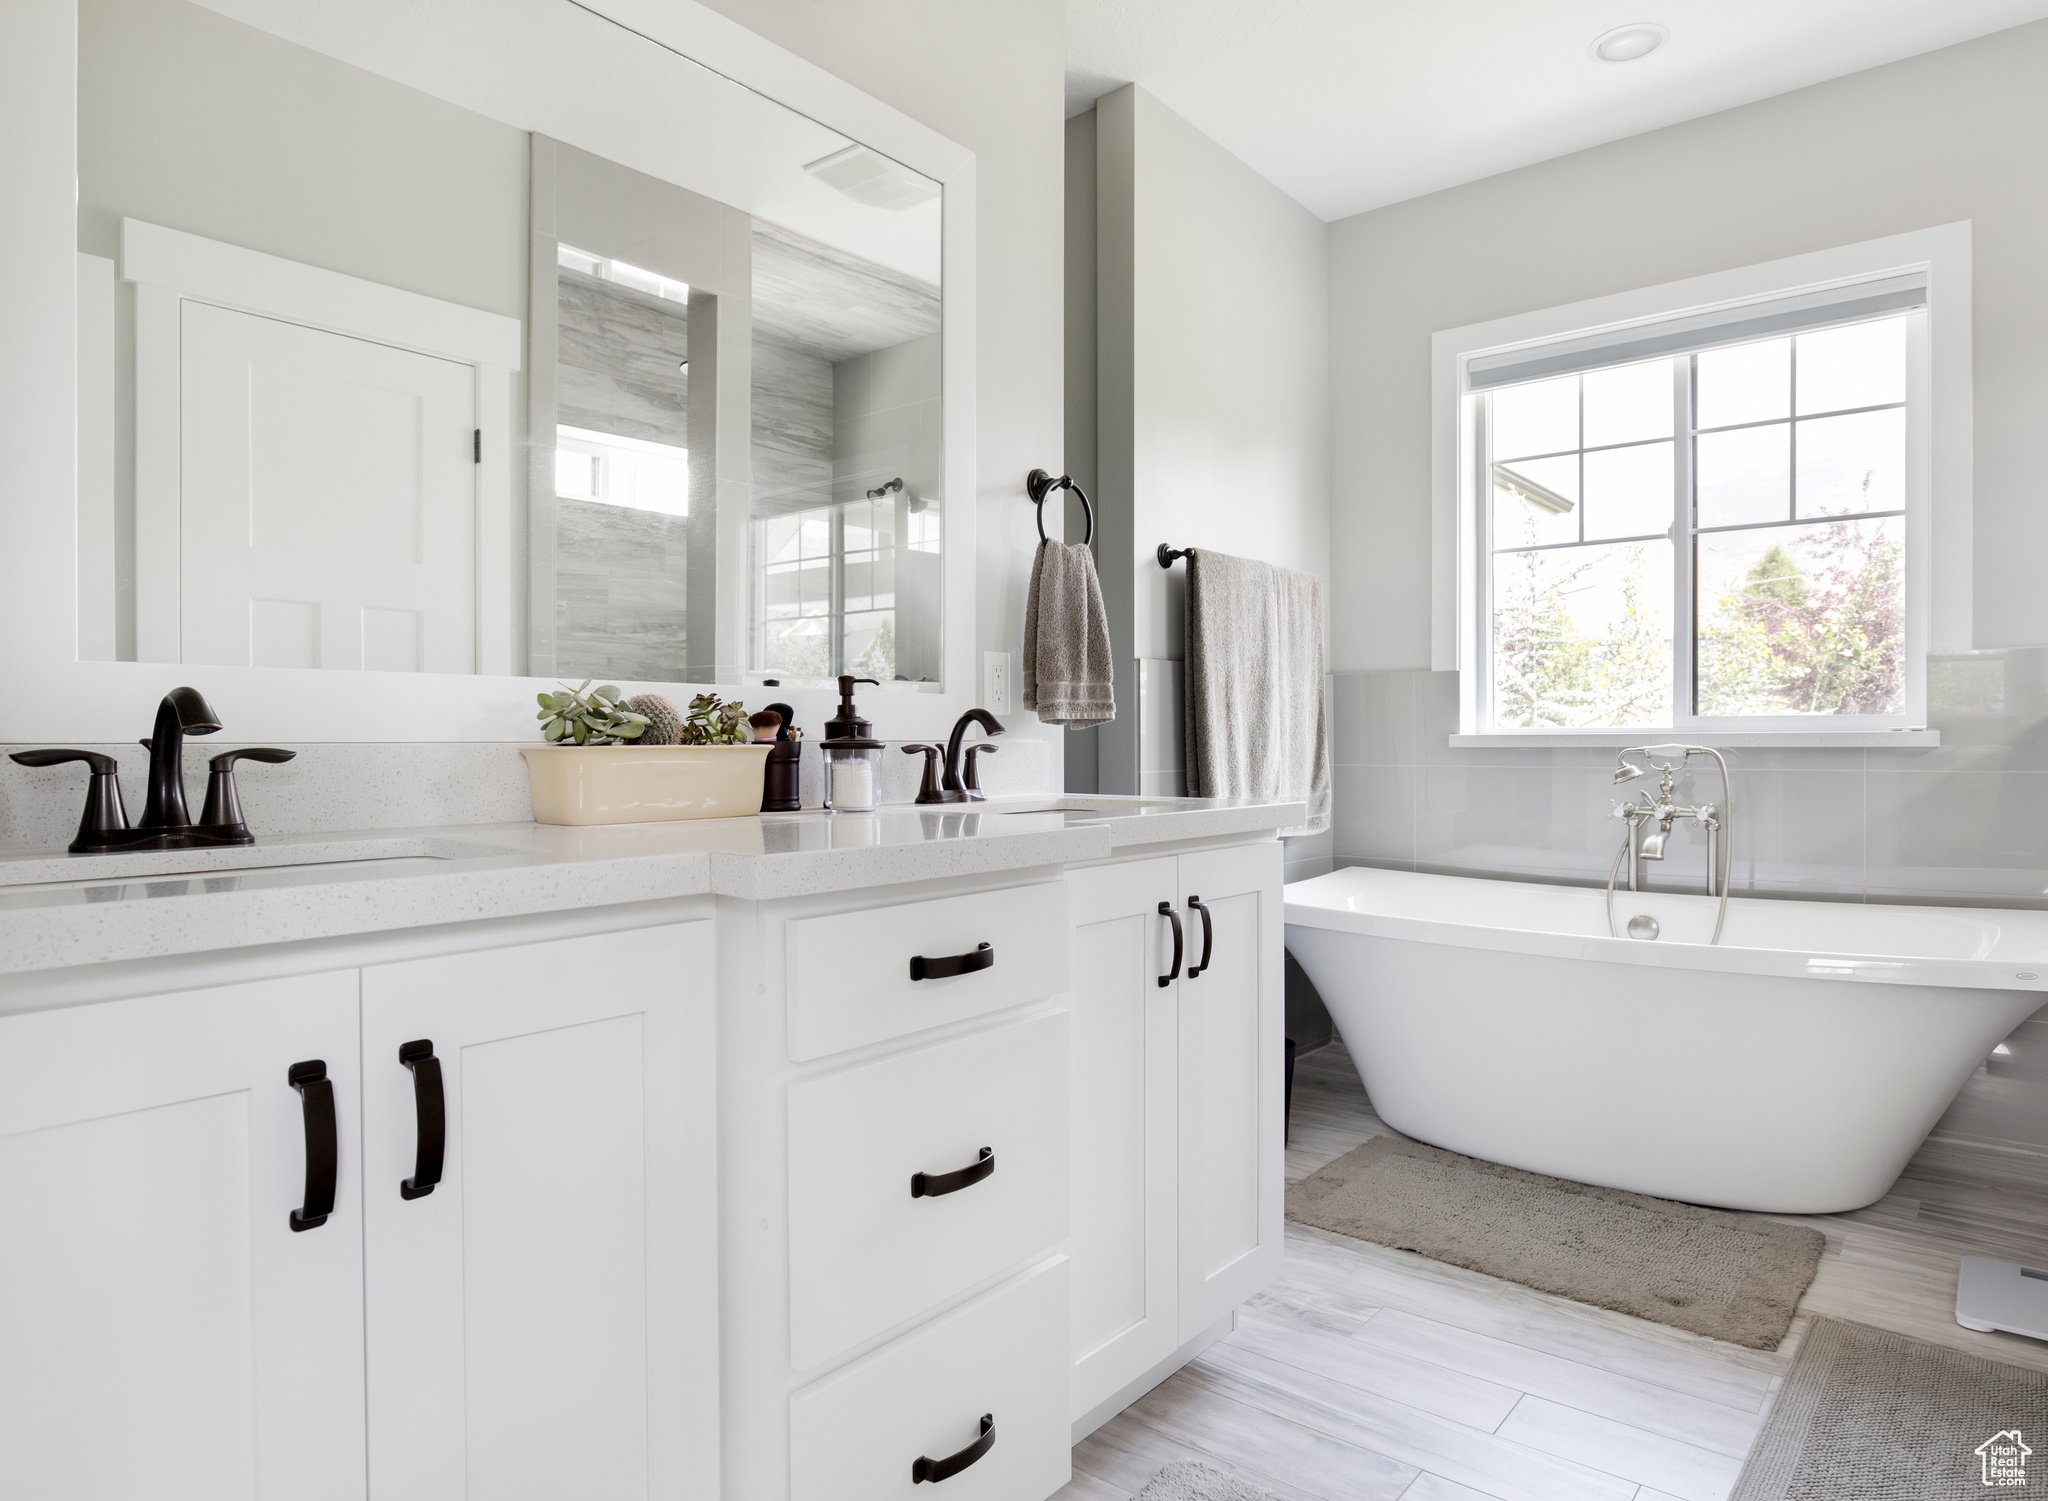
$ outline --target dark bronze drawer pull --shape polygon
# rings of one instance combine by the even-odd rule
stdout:
[[[1188,968],[1187,977],[1191,980],[1198,977],[1210,966],[1214,943],[1213,925],[1210,908],[1204,905],[1198,896],[1191,895],[1188,899],[1188,906],[1191,911],[1199,912],[1203,925],[1203,948],[1200,961]]]
[[[288,1069],[288,1083],[301,1094],[305,1143],[306,1173],[302,1207],[290,1211],[290,1228],[298,1233],[324,1225],[333,1210],[336,1197],[338,1166],[338,1133],[333,1085],[327,1076],[324,1059],[297,1062]]]
[[[913,956],[909,962],[911,981],[950,977],[991,968],[996,960],[991,943],[982,942],[974,951],[960,955],[932,958]]]
[[[1157,978],[1158,985],[1163,988],[1169,986],[1180,975],[1184,952],[1184,935],[1180,918],[1170,902],[1161,900],[1158,907],[1159,914],[1167,918],[1171,925],[1173,937],[1173,958],[1171,968],[1168,974]]]
[[[939,1174],[914,1173],[911,1178],[911,1194],[913,1198],[942,1196],[956,1192],[990,1177],[995,1169],[992,1148],[983,1146],[975,1163],[952,1172]]]
[[[911,1470],[913,1483],[941,1482],[972,1466],[992,1448],[995,1440],[992,1414],[984,1414],[980,1421],[980,1436],[968,1446],[952,1455],[939,1459],[921,1456],[914,1461]]]
[[[435,1057],[431,1040],[423,1039],[403,1044],[398,1051],[399,1061],[413,1073],[416,1113],[416,1158],[414,1175],[400,1181],[401,1197],[408,1201],[429,1195],[442,1179],[445,1153],[446,1127],[445,1099],[440,1061]]]

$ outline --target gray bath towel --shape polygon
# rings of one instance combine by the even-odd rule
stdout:
[[[1027,603],[1022,664],[1023,706],[1036,711],[1042,722],[1083,729],[1115,718],[1107,618],[1091,549],[1048,539],[1042,542],[1035,556]]]
[[[1299,835],[1321,833],[1331,825],[1331,787],[1324,713],[1322,580],[1313,575],[1199,548],[1188,553],[1185,673],[1186,758],[1189,795],[1305,802],[1309,811],[1305,825],[1281,833]]]

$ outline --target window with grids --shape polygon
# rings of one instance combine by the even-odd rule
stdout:
[[[1897,724],[1905,712],[1909,360],[1914,308],[1884,315],[1491,386],[1479,399],[1487,705],[1493,729],[1534,729]]]

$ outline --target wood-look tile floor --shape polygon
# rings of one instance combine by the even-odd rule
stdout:
[[[1073,1449],[1074,1479],[1053,1501],[1125,1501],[1170,1461],[1204,1459],[1287,1501],[1713,1501],[1728,1495],[1805,1329],[1815,1314],[1855,1319],[2012,1363],[2048,1371],[2048,1346],[2016,1336],[1972,1334],[1952,1321],[1957,1257],[1978,1252],[2041,1264],[2048,1255],[2048,1177],[1990,1153],[1931,1143],[1881,1202],[1851,1214],[1787,1219],[1822,1229],[1829,1249],[1781,1350],[1756,1352],[1562,1299],[1451,1266],[1289,1223],[1285,1270],[1276,1284],[1245,1307],[1229,1336]],[[1287,1177],[1293,1182],[1386,1128],[1373,1113],[1347,1053],[1335,1044],[1298,1061]]]

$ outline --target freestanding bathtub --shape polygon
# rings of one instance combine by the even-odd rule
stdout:
[[[1315,984],[1356,1062],[1377,1113],[1397,1130],[1445,1149],[1573,1180],[1727,1208],[1804,1213],[1850,1210],[1881,1198],[1973,1071],[2019,1022],[2048,999],[2048,912],[1731,899],[1721,944],[1709,946],[1717,902],[1702,896],[1616,892],[1616,928],[1645,913],[1662,929],[1657,939],[1609,938],[1603,890],[1351,868],[1286,886],[1286,945]]]

